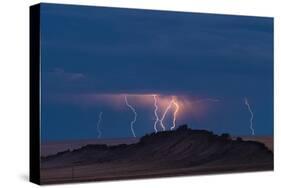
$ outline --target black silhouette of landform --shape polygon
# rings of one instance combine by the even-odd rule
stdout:
[[[83,181],[88,181],[111,180],[137,178],[164,177],[179,175],[189,175],[234,172],[258,171],[273,170],[273,152],[262,143],[254,141],[245,141],[241,138],[232,139],[229,134],[216,135],[209,131],[203,130],[193,130],[188,128],[186,124],[173,131],[169,131],[154,133],[144,136],[137,143],[131,144],[123,144],[111,146],[101,144],[97,145],[88,145],[72,151],[68,150],[49,156],[41,158],[41,184],[61,183]]]

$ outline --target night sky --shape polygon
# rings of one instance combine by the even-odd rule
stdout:
[[[133,136],[129,125],[135,116],[123,99],[126,94],[129,102],[135,109],[138,115],[134,128],[137,138],[154,131],[153,126],[155,120],[152,94],[156,94],[163,107],[159,108],[159,114],[163,112],[167,100],[175,96],[181,105],[179,111],[176,122],[177,126],[186,123],[191,128],[210,130],[218,134],[226,132],[232,135],[250,135],[251,131],[249,127],[251,115],[244,101],[246,96],[254,114],[253,125],[256,135],[273,135],[273,19],[262,17],[228,16],[224,15],[188,13],[127,9],[47,4],[41,4],[41,11],[41,114],[41,135],[42,141],[97,139],[98,132],[96,128],[100,112],[103,113],[100,128],[102,132],[101,138],[124,138]],[[173,109],[168,112],[164,122],[167,127],[171,127],[173,115]]]

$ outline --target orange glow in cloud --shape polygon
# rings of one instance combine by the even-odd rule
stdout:
[[[65,102],[83,106],[106,106],[111,108],[122,109],[126,108],[126,105],[124,105],[124,97],[128,96],[134,105],[140,108],[149,108],[153,110],[155,118],[154,125],[154,129],[156,133],[158,130],[158,126],[163,130],[167,130],[167,127],[165,125],[165,119],[171,111],[173,120],[172,124],[169,129],[175,129],[177,121],[182,117],[187,118],[193,117],[201,118],[207,114],[211,103],[219,102],[219,100],[211,98],[198,98],[192,97],[185,95],[170,95],[153,93],[149,94],[129,93],[124,93],[114,94],[116,93],[104,94],[93,93],[91,94],[84,94],[72,95],[64,96],[66,95],[57,96],[57,100],[61,102]]]

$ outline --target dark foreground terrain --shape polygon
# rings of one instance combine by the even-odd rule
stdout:
[[[204,130],[192,130],[187,128],[187,126],[180,126],[177,130],[155,133],[142,137],[138,143],[128,145],[124,144],[115,146],[99,145],[88,145],[72,151],[67,150],[51,156],[41,158],[41,184],[87,181],[110,180],[136,178],[173,176],[178,175],[188,175],[218,173],[254,171],[273,170],[273,153],[263,143],[252,141],[244,141],[238,138],[234,141],[227,133],[219,136]]]

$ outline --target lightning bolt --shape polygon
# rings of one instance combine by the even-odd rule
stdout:
[[[255,135],[255,132],[253,128],[253,121],[254,115],[250,105],[246,97],[244,100],[245,104],[247,107],[251,115],[249,122],[250,120],[250,127],[252,135]]]
[[[101,138],[102,133],[100,127],[100,126],[102,119],[103,112],[100,112],[99,115],[99,119],[97,123],[97,128],[98,136],[96,137]]]
[[[177,113],[179,109],[179,106],[175,100],[173,98],[172,103],[175,107],[175,110],[173,114],[173,127],[172,125],[171,130],[173,130],[176,126],[176,121]]]
[[[155,118],[154,127],[156,134],[158,132],[157,128],[157,124],[160,119],[159,119],[157,111],[158,111],[157,98],[157,96],[155,95],[153,95],[154,101],[154,105],[155,109],[154,112]]]
[[[153,95],[154,101],[154,106],[155,108],[154,113],[155,117],[154,128],[156,133],[158,132],[157,128],[157,124],[159,121],[161,128],[162,126],[163,131],[167,130],[166,129],[163,123],[163,121],[165,118],[167,113],[170,109],[172,106],[173,105],[175,106],[175,110],[173,114],[173,127],[172,125],[171,130],[175,128],[176,126],[176,121],[177,113],[179,109],[179,105],[178,104],[175,100],[174,97],[172,99],[165,110],[160,120],[157,112],[158,110],[157,100],[157,96],[155,95]]]
[[[131,131],[134,137],[136,137],[134,130],[134,123],[136,122],[137,116],[136,110],[132,107],[134,106],[131,106],[128,102],[126,94],[125,96],[125,102],[127,106],[131,109],[134,114],[134,119],[132,120],[130,124],[131,126]]]
[[[171,100],[171,101],[165,110],[163,114],[161,119],[159,121],[161,126],[163,130],[164,131],[165,131],[165,127],[163,123],[163,119],[164,120],[167,113],[171,107],[173,102],[173,100]]]

